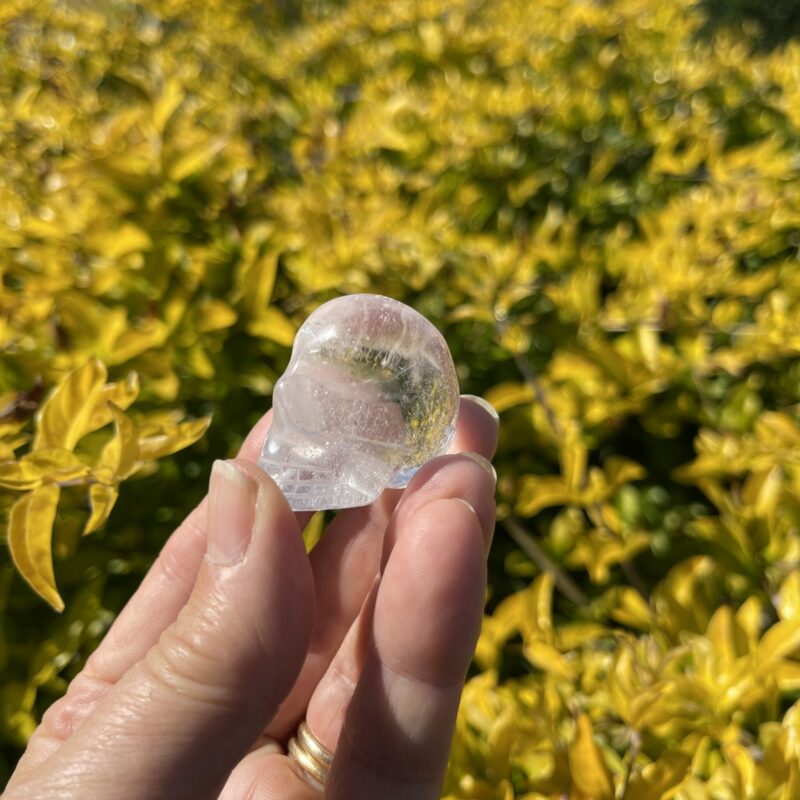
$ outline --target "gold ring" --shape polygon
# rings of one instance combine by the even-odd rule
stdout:
[[[302,770],[305,778],[316,788],[322,791],[324,787],[333,757],[332,753],[323,746],[310,730],[305,720],[298,728],[297,735],[288,742],[288,750],[291,757]]]
[[[323,746],[310,730],[308,724],[304,720],[298,728],[297,737],[304,750],[312,756],[316,761],[327,769],[331,766],[333,754]]]

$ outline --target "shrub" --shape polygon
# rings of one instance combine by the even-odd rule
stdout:
[[[0,9],[4,40],[0,64],[6,103],[0,141],[3,349],[0,365],[0,501],[13,557],[30,584],[63,615],[55,616],[6,560],[0,572],[3,676],[0,713],[7,772],[45,707],[61,694],[143,574],[168,532],[202,494],[212,457],[232,454],[285,366],[295,328],[310,310],[336,294],[375,290],[413,304],[446,332],[465,390],[486,395],[501,412],[498,531],[490,563],[491,591],[473,673],[467,681],[444,792],[447,798],[795,798],[800,792],[800,571],[800,315],[797,42],[755,55],[747,34],[724,26],[704,39],[705,17],[690,0],[526,3],[472,0],[265,6],[249,0],[164,0],[64,3],[53,0],[7,0]]]

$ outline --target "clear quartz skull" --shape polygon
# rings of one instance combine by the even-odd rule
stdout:
[[[317,308],[297,332],[289,365],[273,388],[273,421],[257,463],[276,481],[294,510],[336,509],[364,505],[376,499],[384,488],[403,488],[422,464],[447,450],[454,434],[459,401],[459,387],[453,361],[443,336],[424,316],[400,302],[380,295],[358,294],[336,298]]]

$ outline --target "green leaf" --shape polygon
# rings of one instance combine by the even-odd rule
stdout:
[[[20,497],[11,509],[8,530],[8,545],[14,564],[21,575],[35,591],[57,611],[63,610],[64,604],[57,590],[54,577],[52,557],[52,530],[60,493],[59,487],[53,483],[40,487]]]

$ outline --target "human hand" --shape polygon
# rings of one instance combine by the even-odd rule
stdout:
[[[372,505],[342,511],[333,520],[309,556],[299,532],[311,515],[293,513],[273,481],[254,465],[272,416],[268,413],[251,431],[236,460],[215,463],[208,496],[171,536],[143,582],[64,696],[47,711],[8,785],[6,800],[141,798],[248,800],[319,800],[323,795],[283,749],[303,718],[323,745],[335,754],[323,796],[350,800],[437,799],[444,772],[461,690],[479,630],[485,590],[485,557],[494,529],[494,479],[489,461],[496,447],[497,421],[478,401],[462,398],[452,453],[423,466],[405,490],[387,490]]]

